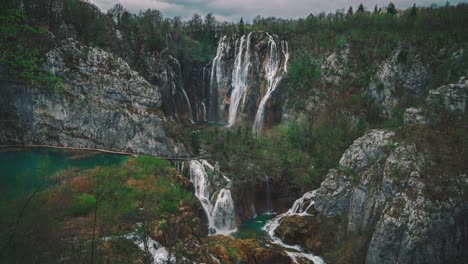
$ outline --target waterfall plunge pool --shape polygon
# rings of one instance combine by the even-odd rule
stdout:
[[[273,214],[260,214],[256,218],[242,222],[240,226],[238,227],[236,232],[231,235],[241,239],[257,239],[263,244],[266,239],[268,239],[268,235],[264,229],[264,227],[269,220],[273,219],[277,215]]]

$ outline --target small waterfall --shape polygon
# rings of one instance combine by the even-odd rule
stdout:
[[[135,234],[131,234],[126,236],[126,238],[133,241],[142,251],[147,252],[151,255],[151,263],[156,264],[176,263],[175,256],[171,254],[158,242],[149,237],[147,237],[144,239]]]
[[[227,41],[227,37],[223,36],[219,41],[217,49],[217,53],[214,59],[213,58],[210,80],[210,102],[209,117],[211,121],[216,121],[216,119],[220,110],[218,100],[219,95],[217,89],[217,88],[222,87],[223,75],[222,67],[223,65],[223,59],[227,50],[229,49],[229,44]]]
[[[205,99],[205,84],[206,68],[208,66],[204,66],[202,70],[202,94],[201,99],[203,103]]]
[[[223,179],[216,179],[217,170],[205,160],[192,160],[190,163],[190,180],[195,188],[195,195],[200,201],[208,218],[209,232],[210,235],[217,234],[230,234],[236,230],[235,215],[234,203],[229,189],[232,182],[227,177],[223,175]],[[218,191],[215,191],[212,184],[210,184],[216,180],[223,180],[226,182],[226,186]],[[210,182],[210,177],[212,178]]]
[[[227,127],[231,127],[235,124],[239,105],[242,98],[243,106],[245,105],[246,95],[246,91],[248,87],[249,80],[248,80],[250,65],[250,54],[251,38],[252,32],[247,35],[242,36],[238,47],[236,47],[237,51],[234,64],[234,68],[232,74],[232,92],[230,98],[229,115]]]
[[[150,236],[145,235],[138,231],[142,226],[142,223],[137,223],[137,227],[134,232],[131,233],[124,236],[127,239],[131,241],[140,248],[143,252],[147,252],[151,257],[151,264],[169,264],[176,263],[176,259],[174,255],[169,253],[166,248],[162,246],[159,242],[154,240]],[[105,240],[109,240],[119,238],[119,236],[115,237],[108,237],[102,238]]]
[[[271,95],[276,89],[283,78],[284,74],[287,70],[287,65],[289,58],[288,46],[286,41],[281,42],[281,46],[282,52],[285,58],[284,60],[283,73],[280,74],[278,73],[280,61],[280,57],[278,53],[277,45],[273,37],[267,33],[269,40],[268,47],[269,45],[269,52],[267,62],[265,66],[265,77],[267,81],[267,91],[266,93],[260,102],[256,115],[252,130],[253,135],[260,135],[263,129],[264,123],[265,112],[266,104]]]
[[[282,48],[282,52],[285,58],[284,65],[284,73],[288,72],[287,71],[289,59],[289,53],[288,42],[286,41],[282,41],[281,44]]]
[[[296,245],[293,246],[285,244],[282,240],[275,235],[275,231],[281,223],[284,217],[297,215],[298,216],[311,216],[307,212],[314,204],[314,199],[316,195],[316,190],[305,193],[301,198],[300,198],[295,201],[290,209],[286,212],[276,217],[268,222],[263,228],[271,238],[271,243],[276,244],[284,248],[287,255],[292,259],[294,263],[298,263],[297,258],[304,258],[309,260],[316,264],[323,264],[324,262],[320,257],[316,256],[311,253],[305,253],[300,246]]]
[[[269,182],[269,178],[266,174],[265,176],[266,198],[266,203],[267,207],[266,210],[266,214],[271,214],[273,213],[272,209],[271,194],[271,190]]]
[[[181,90],[183,94],[187,104],[188,109],[189,107],[190,119],[191,123],[194,124],[195,122],[194,123],[194,118],[191,105],[189,98],[184,88],[182,87],[181,86]]]
[[[202,106],[203,120],[205,122],[207,122],[207,113],[206,106],[204,102],[202,102],[201,105]]]
[[[254,203],[252,202],[251,208],[252,210],[252,218],[254,219],[258,216],[256,211]]]
[[[178,85],[187,104],[187,105],[189,112],[189,118],[192,124],[194,124],[194,118],[190,101],[188,96],[184,88],[183,82],[178,77]],[[175,58],[173,56],[169,55],[169,57],[177,67],[178,75],[180,77],[182,75],[181,70],[180,62]],[[174,88],[173,91],[173,99],[174,97],[176,92]],[[174,73],[172,73],[174,80],[176,75],[175,73]],[[174,84],[176,83],[173,83],[173,87],[178,87]],[[175,105],[175,102],[173,103],[176,110],[177,108]],[[176,111],[176,115],[177,114],[177,110]]]
[[[203,122],[207,122],[208,121],[207,114],[207,106],[206,108],[207,100],[209,103],[209,98],[207,98],[206,91],[207,86],[206,83],[206,75],[210,73],[207,73],[207,66],[208,68],[210,64],[208,64],[204,66],[202,70],[202,84],[201,99],[200,99],[202,111],[202,118]]]

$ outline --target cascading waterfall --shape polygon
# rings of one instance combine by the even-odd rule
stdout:
[[[195,195],[200,201],[208,218],[209,232],[210,235],[217,234],[229,234],[236,231],[235,214],[234,203],[229,189],[231,184],[230,179],[223,175],[223,180],[227,182],[226,186],[217,192],[213,190],[209,174],[215,175],[210,177],[216,177],[216,169],[205,160],[192,160],[190,163],[190,180],[195,188]]]
[[[206,69],[208,65],[206,65],[203,67],[202,74],[202,89],[201,100],[202,114],[203,122],[207,122],[207,110],[205,102],[206,102],[205,92],[206,82]]]
[[[190,118],[191,123],[193,124],[195,123],[194,120],[191,104],[188,96],[184,88],[182,86],[181,88],[182,92],[187,103],[187,106],[189,110]]]
[[[183,96],[187,104],[187,106],[189,110],[189,114],[190,114],[189,118],[192,124],[194,124],[194,118],[190,101],[188,96],[184,88],[183,83],[180,79],[179,82],[179,86]],[[180,62],[175,58],[169,55],[169,57],[177,66],[177,70],[179,74],[180,76],[181,74],[181,69]],[[175,95],[175,90],[173,90],[173,99]],[[173,74],[173,78],[175,78],[175,74]],[[176,87],[174,83],[173,85],[175,87]]]
[[[144,239],[135,234],[131,234],[126,236],[126,238],[133,241],[141,250],[150,254],[151,258],[151,264],[157,264],[176,263],[175,256],[171,254],[158,242],[149,237],[147,237]]]
[[[206,106],[204,102],[201,103],[202,108],[203,120],[205,122],[207,122],[207,113]]]
[[[237,51],[234,64],[234,68],[232,74],[232,92],[230,98],[229,114],[227,127],[231,127],[235,124],[239,105],[242,99],[243,106],[245,105],[246,95],[246,91],[248,87],[249,80],[248,80],[250,65],[250,57],[251,51],[250,51],[252,31],[247,35],[247,39],[245,35],[241,37]]]
[[[208,120],[213,121],[223,120],[226,116],[225,111],[225,106],[229,105],[226,127],[233,127],[242,115],[248,99],[248,95],[250,87],[261,87],[261,85],[254,85],[259,81],[257,76],[265,76],[266,88],[262,98],[260,99],[253,126],[254,135],[262,132],[265,121],[265,111],[267,103],[283,78],[287,70],[289,59],[288,43],[285,41],[278,42],[274,37],[267,33],[260,33],[254,36],[254,31],[250,33],[242,36],[233,43],[231,38],[224,36],[219,40],[216,56],[213,60],[211,69]],[[266,34],[268,41],[267,55],[257,54],[257,50],[252,47],[257,44],[264,45],[257,39],[263,39],[264,35],[259,34]],[[265,65],[261,70],[258,65]],[[232,45],[235,50],[230,50]],[[262,61],[264,57],[266,61]],[[253,94],[257,94],[256,90]]]
[[[202,70],[202,94],[201,99],[203,103],[205,99],[205,84],[206,68],[208,66],[204,66]]]
[[[227,41],[227,37],[223,36],[220,40],[217,48],[217,52],[215,58],[213,59],[210,80],[210,103],[209,116],[210,120],[215,121],[217,114],[220,110],[219,107],[218,98],[217,87],[222,87],[223,73],[222,69],[223,63],[223,58],[225,55],[227,49],[229,49],[229,44]]]
[[[285,74],[287,71],[289,59],[289,50],[288,43],[287,41],[283,41],[281,42],[282,52],[285,58],[284,65],[284,67],[283,67]]]
[[[316,256],[311,253],[305,253],[301,247],[297,245],[292,246],[286,244],[280,239],[275,235],[275,231],[279,226],[284,218],[288,216],[311,216],[307,212],[314,204],[314,199],[316,195],[316,190],[305,193],[301,198],[300,198],[295,201],[290,209],[286,212],[276,217],[268,222],[263,228],[267,233],[271,239],[270,243],[276,244],[284,248],[286,253],[295,263],[298,263],[297,258],[304,258],[309,260],[316,264],[323,264],[324,262],[320,257]]]
[[[265,77],[267,81],[267,91],[260,103],[258,108],[252,130],[252,133],[258,135],[262,132],[264,124],[265,112],[266,104],[269,99],[278,86],[287,70],[287,64],[289,59],[289,55],[288,46],[286,41],[281,41],[281,49],[284,56],[285,57],[283,69],[283,73],[280,74],[278,73],[280,61],[280,57],[278,53],[277,45],[273,37],[267,33],[269,40],[268,47],[269,45],[269,52],[267,62],[265,66]]]

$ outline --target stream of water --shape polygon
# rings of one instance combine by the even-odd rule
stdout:
[[[306,252],[303,248],[298,245],[289,245],[285,243],[279,238],[275,235],[275,231],[280,225],[282,221],[285,217],[297,215],[298,216],[311,216],[307,213],[308,209],[314,205],[314,200],[316,192],[314,189],[314,191],[308,192],[294,202],[292,207],[286,212],[268,221],[262,229],[269,235],[270,243],[281,246],[285,251],[285,252],[296,264],[298,258],[306,259],[316,264],[323,264],[324,262],[321,258],[309,252]]]

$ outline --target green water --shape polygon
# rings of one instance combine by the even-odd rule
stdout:
[[[49,178],[59,171],[71,168],[88,169],[100,166],[119,165],[126,161],[129,157],[121,155],[103,153],[84,151],[70,151],[58,149],[40,148],[29,148],[27,149],[4,149],[0,150],[0,200],[3,198],[10,198],[16,195],[30,191],[34,189],[42,183],[50,184]]]
[[[235,237],[243,239],[250,239],[255,238],[261,241],[265,240],[266,234],[264,230],[262,230],[262,229],[268,221],[269,220],[275,217],[277,215],[271,214],[262,214],[251,220],[246,221],[241,224],[238,228],[236,233],[233,234]]]

